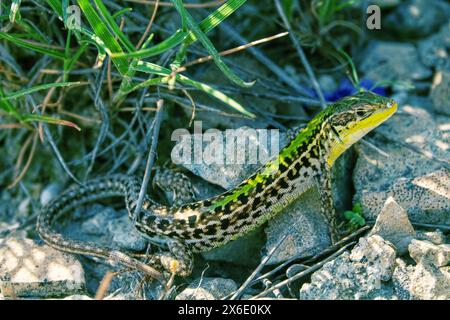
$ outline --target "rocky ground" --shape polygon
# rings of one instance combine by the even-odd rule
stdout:
[[[162,295],[176,299],[219,299],[232,296],[271,251],[262,273],[269,273],[267,277],[239,294],[242,299],[250,298],[279,282],[303,272],[304,276],[289,282],[285,288],[266,294],[270,298],[332,299],[450,299],[450,19],[450,5],[444,1],[413,0],[402,3],[398,1],[377,1],[382,4],[390,3],[396,7],[383,22],[392,34],[401,34],[405,41],[391,39],[371,41],[358,59],[358,68],[364,77],[376,81],[394,81],[393,96],[399,103],[399,111],[366,139],[366,143],[359,143],[340,158],[333,169],[334,180],[333,191],[336,207],[340,213],[359,203],[369,229],[341,252],[330,257],[338,248],[322,257],[310,260],[331,246],[324,222],[318,213],[320,202],[317,190],[311,189],[264,227],[219,249],[197,256],[193,275],[185,280],[177,280],[171,291],[167,293],[160,284],[145,280],[139,272],[125,272],[115,275],[106,294],[106,299],[159,299]],[[38,208],[57,196],[64,186],[50,183],[40,193],[40,199],[12,199],[7,191],[0,191],[0,211],[16,213],[11,218],[0,222],[0,299],[27,298],[92,299],[105,273],[112,268],[101,261],[59,252],[43,244],[32,229],[20,230],[18,223],[32,225]],[[76,210],[70,223],[61,224],[61,231],[70,237],[99,242],[130,250],[145,250],[148,244],[134,229],[123,209],[107,205],[96,204]],[[205,198],[237,184],[254,170],[255,166],[219,166],[217,167],[185,166],[191,173],[198,198]],[[215,118],[203,117],[203,121],[213,127]],[[322,77],[319,82],[327,83],[326,77]],[[282,134],[281,144],[287,140]]]

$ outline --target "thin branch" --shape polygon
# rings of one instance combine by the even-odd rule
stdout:
[[[279,0],[275,0],[276,7],[279,14],[282,19],[285,26],[289,33],[291,40],[295,47],[302,63],[308,75],[317,94],[321,104],[322,109],[325,109],[327,106],[326,102],[317,80],[311,67],[304,53],[299,40],[295,35],[283,9]]]
[[[143,179],[140,191],[134,214],[134,219],[137,219],[142,207],[143,201],[146,194],[147,186],[149,182],[152,168],[154,163],[158,141],[160,126],[162,118],[163,106],[164,104],[162,99],[157,102],[157,109],[154,121],[153,129],[152,142],[150,150],[148,155],[147,162]]]
[[[136,46],[136,49],[139,50],[139,49],[142,45],[147,37],[151,29],[151,27],[153,23],[156,16],[156,15],[160,1],[158,0],[156,0],[155,3],[152,15],[146,28],[143,35]]]
[[[100,283],[95,295],[95,300],[103,300],[108,289],[114,276],[115,276],[115,273],[110,271],[107,271]]]
[[[351,242],[334,253],[327,258],[323,260],[303,271],[294,276],[279,283],[265,290],[257,295],[250,298],[251,300],[263,297],[268,294],[289,284],[296,280],[297,280],[321,268],[323,265],[339,256],[342,253],[350,246],[355,244],[357,242]]]
[[[291,77],[280,67],[259,50],[255,47],[251,47],[247,49],[261,64],[277,75],[279,79],[288,85],[292,88],[298,93],[302,94],[308,97],[311,97],[311,94],[304,88],[300,85]],[[243,45],[247,44],[249,42],[228,24],[226,22],[222,22],[220,26],[225,33],[231,38],[235,41]]]
[[[289,34],[289,32],[283,32],[275,35],[256,40],[249,43],[220,52],[219,53],[220,56],[224,56],[232,54],[249,48],[263,43],[271,41],[275,39],[283,37]],[[208,55],[187,63],[178,69],[174,72],[179,73],[185,71],[190,66],[203,63],[207,61],[213,60],[213,56],[212,55]]]
[[[33,141],[29,156],[28,157],[27,161],[24,166],[24,167],[20,173],[8,187],[9,188],[14,188],[23,178],[28,170],[30,166],[35,153],[36,148],[38,139],[37,140],[38,136],[37,132],[35,132],[33,137]]]
[[[286,233],[270,251],[264,258],[258,266],[247,279],[241,286],[230,298],[230,300],[234,300],[240,297],[241,295],[247,288],[252,281],[260,272],[263,268],[268,262],[272,256],[285,240],[289,234],[290,233]]]

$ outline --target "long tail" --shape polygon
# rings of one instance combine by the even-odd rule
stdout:
[[[134,211],[140,188],[140,184],[137,178],[120,175],[89,181],[84,185],[69,189],[56,199],[42,209],[37,220],[37,231],[45,243],[59,250],[72,253],[95,256],[106,260],[113,264],[118,262],[129,267],[140,270],[159,280],[163,279],[162,274],[153,268],[145,264],[123,252],[106,246],[102,246],[92,242],[87,242],[64,238],[63,236],[52,229],[52,225],[56,217],[83,204],[103,198],[119,196],[123,196],[131,219],[134,219]],[[145,201],[153,202],[150,198],[146,197]]]

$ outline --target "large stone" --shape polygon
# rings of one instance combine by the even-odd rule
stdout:
[[[201,148],[197,152],[195,145],[195,137],[192,138],[193,161],[189,163],[182,163],[181,165],[196,175],[213,184],[218,185],[227,190],[236,186],[255,172],[269,159],[279,153],[280,149],[284,147],[288,141],[286,134],[275,131],[267,133],[266,137],[260,134],[254,129],[247,127],[241,127],[235,131],[237,139],[235,140],[235,148],[232,148],[233,141],[227,138],[227,134],[225,131],[217,131],[217,137],[221,137],[219,143],[224,148],[220,149],[219,144],[212,145],[213,142],[206,141],[202,143]],[[207,152],[211,147],[215,147],[221,153],[222,163],[211,162],[210,164],[206,158]],[[202,161],[196,163],[195,159],[200,157],[200,151],[202,156]],[[238,139],[242,139],[243,145],[238,145]],[[249,152],[257,150],[256,156]],[[244,161],[239,161],[242,155]],[[245,141],[242,137],[246,137]]]
[[[443,114],[450,115],[450,66],[448,70],[442,71],[437,72],[435,75],[432,88],[430,95],[433,102],[434,109],[435,111]]]
[[[422,64],[416,49],[412,44],[408,43],[377,41],[371,42],[363,55],[360,69],[364,72],[365,77],[373,81],[398,81],[419,80],[427,78],[432,75],[431,70]]]
[[[65,233],[69,236],[80,236],[79,230],[81,229],[82,240],[91,240],[111,246],[128,250],[139,251],[145,250],[147,246],[146,240],[137,230],[130,219],[126,210],[115,210],[112,208],[96,204],[85,208],[77,209],[81,216],[83,216],[82,212],[89,211],[91,217],[80,222],[76,221],[66,228]],[[81,228],[79,225],[81,222]]]
[[[418,43],[418,49],[421,60],[425,65],[429,67],[433,67],[439,70],[450,69],[450,58],[449,54],[450,48],[450,20],[442,27],[439,33],[433,35],[428,38],[423,40]]]
[[[400,35],[411,37],[421,37],[429,35],[438,30],[441,24],[447,21],[450,14],[450,6],[446,1],[436,0],[413,0],[409,1],[405,1],[399,6],[383,20],[383,27]]]
[[[397,253],[401,255],[407,252],[409,243],[416,236],[415,231],[408,218],[406,211],[396,203],[394,198],[390,197],[386,200],[383,208],[377,218],[375,224],[369,235],[376,234],[389,241],[396,247]]]
[[[16,238],[9,238],[0,240],[0,285],[3,296],[38,297],[49,297],[69,295],[79,293],[84,289],[85,285],[84,271],[78,260],[72,255],[66,254],[56,250],[46,245],[38,245],[32,239]]]
[[[406,209],[411,222],[439,224],[450,224],[450,172],[442,167],[442,163],[428,158],[401,145],[389,141],[382,144],[376,143],[388,156],[382,154],[362,144],[358,144],[359,156],[353,173],[353,177],[356,193],[353,201],[362,203],[364,217],[374,221],[389,196],[393,197],[400,206]],[[406,104],[400,108],[403,114],[396,114],[376,130],[392,140],[407,143],[421,151],[443,160],[450,158],[450,144],[444,134],[445,128],[438,125],[427,111],[416,106]]]
[[[176,296],[175,300],[217,300],[225,297],[233,292],[237,290],[237,286],[235,282],[230,279],[216,278],[210,278],[204,277],[195,280],[189,284],[189,286]]]
[[[391,244],[377,235],[374,235],[367,238],[361,238],[358,245],[353,249],[351,253],[345,252],[333,260],[327,263],[318,271],[311,276],[311,282],[303,285],[300,290],[300,299],[314,300],[321,299],[332,300],[337,299],[342,300],[351,299],[395,299],[392,286],[388,282],[391,278],[394,271],[396,254],[394,249]]]

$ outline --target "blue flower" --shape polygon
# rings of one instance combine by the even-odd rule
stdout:
[[[346,78],[340,82],[339,86],[336,90],[329,92],[324,92],[324,97],[327,102],[334,102],[346,96],[352,95],[357,93],[358,89],[351,82],[351,81]],[[363,79],[360,83],[360,87],[364,89],[370,90],[375,93],[386,97],[386,88],[381,86],[375,87],[375,83],[369,79]],[[314,97],[318,98],[316,92],[312,89],[309,90]]]

